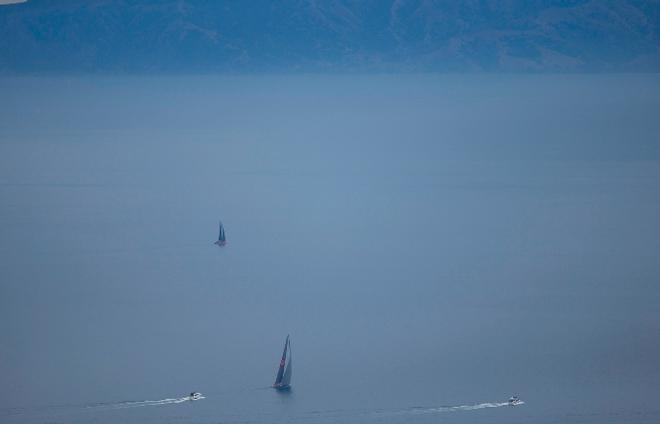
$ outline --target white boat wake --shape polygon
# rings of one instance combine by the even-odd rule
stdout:
[[[470,405],[446,406],[434,407],[416,407],[393,411],[377,411],[376,415],[417,415],[441,413],[478,410],[488,408],[495,408],[507,406],[512,406],[507,402],[489,402]],[[518,404],[519,405],[525,404],[521,400]]]
[[[41,415],[54,416],[59,416],[77,413],[90,413],[104,411],[109,411],[128,408],[135,408],[151,406],[158,406],[178,404],[205,399],[201,394],[193,399],[189,396],[178,398],[169,398],[157,400],[128,401],[101,403],[75,404],[51,405],[0,409],[0,417],[7,416],[37,416]]]
[[[121,402],[108,404],[87,406],[89,408],[121,409],[130,408],[134,408],[152,406],[159,406],[177,404],[194,401],[189,396],[178,398],[170,398],[158,400],[130,401]],[[205,399],[204,395],[200,395],[196,400],[200,400]]]

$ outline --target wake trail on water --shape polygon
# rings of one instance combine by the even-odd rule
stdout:
[[[176,398],[169,398],[157,400],[130,401],[126,401],[113,403],[109,403],[88,405],[87,408],[94,409],[118,409],[135,408],[153,406],[158,406],[178,404],[194,401],[187,396],[186,397]],[[205,399],[205,396],[200,396],[197,400]]]
[[[382,421],[390,418],[406,416],[411,417],[417,415],[426,415],[465,411],[469,411],[510,406],[509,402],[486,402],[484,403],[463,405],[430,407],[411,407],[400,409],[352,410],[337,409],[331,410],[316,410],[307,412],[296,418],[310,422],[314,422],[318,420],[325,421],[331,419],[339,422],[351,419],[362,418],[365,423],[374,420]],[[518,405],[524,404],[522,400]]]
[[[482,403],[470,405],[444,406],[436,407],[415,407],[398,410],[385,411],[387,410],[376,411],[375,415],[417,415],[430,414],[477,410],[489,408],[497,408],[506,406],[510,406],[508,402],[485,402],[487,403]],[[518,405],[525,404],[521,401]]]
[[[28,416],[32,415],[37,416],[41,415],[58,416],[80,413],[100,411],[107,411],[130,408],[137,408],[151,406],[160,406],[178,404],[193,401],[189,396],[178,398],[169,398],[157,400],[127,401],[80,404],[47,405],[41,406],[6,408],[0,409],[0,417],[5,416]],[[201,396],[195,400],[201,400],[207,397]]]

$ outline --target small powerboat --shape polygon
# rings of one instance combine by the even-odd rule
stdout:
[[[508,404],[511,406],[516,406],[522,404],[523,402],[524,401],[520,400],[518,396],[513,396],[508,400]]]
[[[188,395],[189,400],[193,401],[198,400],[202,398],[202,394],[198,392],[191,392],[189,396]]]

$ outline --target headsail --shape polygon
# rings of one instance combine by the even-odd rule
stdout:
[[[290,367],[286,367],[287,363],[287,354],[289,346],[289,336],[287,335],[284,348],[275,382],[274,381],[273,387],[280,388],[286,386],[290,383],[291,374]],[[288,380],[285,384],[284,377],[287,376]]]

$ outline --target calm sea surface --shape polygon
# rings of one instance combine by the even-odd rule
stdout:
[[[435,76],[112,77],[0,78],[0,422],[5,423],[495,423],[659,423],[660,411],[660,75]],[[271,390],[286,334],[292,335],[293,391],[283,394]],[[225,224],[228,245],[214,247],[219,219]],[[180,399],[194,390],[206,397],[194,403]],[[504,404],[515,393],[526,402],[515,408]]]

